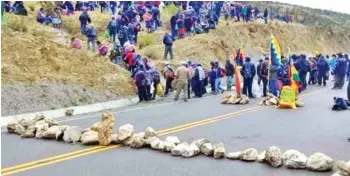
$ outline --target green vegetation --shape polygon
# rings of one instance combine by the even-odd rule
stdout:
[[[141,49],[148,46],[152,45],[156,43],[156,41],[153,35],[151,34],[144,34],[139,36],[138,37],[138,44],[140,48]]]

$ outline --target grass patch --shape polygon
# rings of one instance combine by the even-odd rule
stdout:
[[[138,44],[140,48],[141,49],[148,46],[152,45],[156,43],[156,41],[154,37],[154,35],[150,34],[143,34],[145,35],[140,35],[138,40]]]
[[[166,6],[162,9],[161,15],[161,19],[163,22],[164,27],[166,25],[165,22],[168,23],[173,15],[175,15],[178,11],[177,7],[173,4]]]
[[[7,25],[9,28],[15,31],[22,32],[26,32],[28,31],[28,27],[25,19],[24,18],[26,17],[17,16],[19,15],[8,14],[7,16],[6,14]]]

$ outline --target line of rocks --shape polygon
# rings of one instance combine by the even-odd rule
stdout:
[[[308,158],[302,153],[296,150],[286,150],[283,154],[279,148],[274,146],[263,151],[259,154],[258,150],[254,148],[249,148],[245,150],[236,152],[226,153],[224,143],[212,144],[208,139],[204,138],[193,141],[190,143],[184,141],[180,141],[178,137],[174,136],[167,136],[164,141],[159,138],[156,131],[151,127],[146,127],[145,132],[135,133],[133,125],[126,124],[119,127],[117,133],[113,133],[113,128],[115,120],[113,113],[109,112],[103,113],[101,121],[97,122],[87,129],[83,129],[77,126],[60,125],[56,120],[46,118],[42,115],[36,116],[34,120],[22,120],[8,124],[7,129],[9,133],[15,133],[19,135],[23,138],[30,138],[63,140],[67,143],[76,143],[80,142],[84,145],[100,145],[121,144],[132,148],[139,149],[145,147],[149,147],[154,150],[171,153],[174,156],[181,156],[186,158],[190,158],[200,154],[212,157],[216,159],[220,159],[225,158],[233,160],[239,160],[253,162],[257,161],[262,163],[266,163],[273,167],[279,167],[283,165],[290,169],[306,169],[312,171],[320,172],[331,171],[335,165],[338,171],[332,176],[350,176],[350,161],[347,163],[340,161],[336,164],[332,158],[321,153],[314,153]]]

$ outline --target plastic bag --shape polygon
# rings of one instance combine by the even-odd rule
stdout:
[[[253,96],[257,97],[261,97],[262,93],[261,92],[260,87],[257,82],[257,80],[253,80],[252,90]]]
[[[158,94],[160,97],[163,93],[163,89],[161,85],[162,84],[157,84],[156,89],[157,96]]]
[[[294,89],[289,86],[283,86],[280,95],[280,100],[278,106],[278,108],[285,108],[292,109],[296,108],[296,95]]]
[[[105,30],[104,35],[104,36],[107,40],[109,37],[109,31],[107,30]]]

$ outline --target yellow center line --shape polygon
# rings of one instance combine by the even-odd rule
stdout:
[[[107,150],[121,147],[123,145],[115,145],[111,146],[99,146],[91,147],[87,149],[80,150],[59,155],[26,163],[6,168],[0,170],[3,176],[9,175],[28,170],[48,165],[75,158]],[[157,131],[157,135],[161,136],[177,132],[182,131],[196,127],[212,123],[239,115],[251,112],[260,110],[265,108],[267,106],[258,106],[254,107],[245,109],[231,113],[218,116],[185,124]],[[309,95],[320,91],[324,89],[320,89],[315,91],[301,95],[302,97],[308,95]]]

